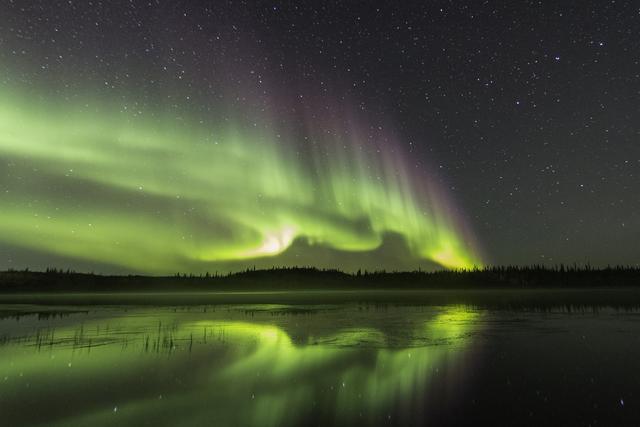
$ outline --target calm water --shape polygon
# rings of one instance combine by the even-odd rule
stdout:
[[[606,309],[581,311],[553,310],[547,312],[478,310],[461,306],[390,306],[349,304],[317,306],[239,305],[175,307],[53,307],[18,305],[0,305],[0,424],[11,426],[34,425],[84,426],[118,425],[254,426],[305,425],[474,425],[482,422],[497,425],[640,425],[640,312]]]

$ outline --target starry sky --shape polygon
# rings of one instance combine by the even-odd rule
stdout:
[[[299,265],[356,269],[466,268],[491,264],[640,264],[640,211],[640,9],[635,1],[326,2],[322,1],[3,1],[0,5],[0,269],[51,266],[106,272],[230,271],[250,266]]]

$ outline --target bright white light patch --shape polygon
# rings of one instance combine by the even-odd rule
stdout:
[[[293,227],[287,226],[278,231],[265,233],[265,236],[263,242],[259,247],[246,252],[245,256],[249,257],[262,256],[270,256],[279,254],[288,248],[291,244],[296,235],[296,231]]]

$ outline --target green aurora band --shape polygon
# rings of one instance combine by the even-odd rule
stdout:
[[[0,244],[66,259],[95,262],[127,271],[162,274],[180,271],[200,272],[250,266],[257,260],[271,260],[272,265],[293,264],[296,258],[278,259],[296,242],[304,242],[304,248],[328,248],[336,254],[333,265],[347,270],[359,268],[347,262],[349,254],[370,252],[379,249],[389,234],[400,236],[411,256],[448,268],[469,268],[482,265],[472,237],[433,178],[416,176],[390,136],[371,136],[370,128],[306,121],[301,132],[279,130],[273,119],[247,125],[240,120],[220,120],[207,123],[177,119],[166,114],[121,110],[105,105],[34,100],[0,89],[0,158],[5,169],[0,197]]]

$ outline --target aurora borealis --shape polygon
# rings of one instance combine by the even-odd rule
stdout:
[[[46,427],[93,426],[480,426],[637,426],[640,412],[640,41],[640,5],[629,0],[420,1],[266,0],[0,0],[0,425]]]
[[[588,1],[586,7],[549,2],[522,5],[506,2],[417,2],[364,4],[345,2],[124,1],[0,1],[0,269],[58,268],[109,273],[221,272],[277,266],[313,266],[348,270],[466,268],[484,265],[638,265],[637,240],[640,227],[638,109],[637,21],[628,0],[611,3]]]
[[[207,123],[112,110],[106,102],[89,109],[72,103],[49,100],[39,102],[5,91],[0,102],[0,156],[10,166],[1,200],[4,218],[0,226],[1,242],[75,259],[92,261],[130,271],[151,273],[198,272],[253,265],[260,260],[278,265],[296,262],[277,258],[289,249],[296,238],[302,242],[299,252],[318,246],[334,250],[325,261],[344,269],[360,268],[348,258],[351,253],[365,254],[380,248],[388,234],[401,236],[418,267],[420,259],[448,268],[470,268],[481,264],[471,236],[443,190],[425,173],[411,171],[393,136],[377,129],[374,133],[354,120],[313,119],[294,135],[255,115],[254,128],[239,120],[221,120],[215,116]]]

